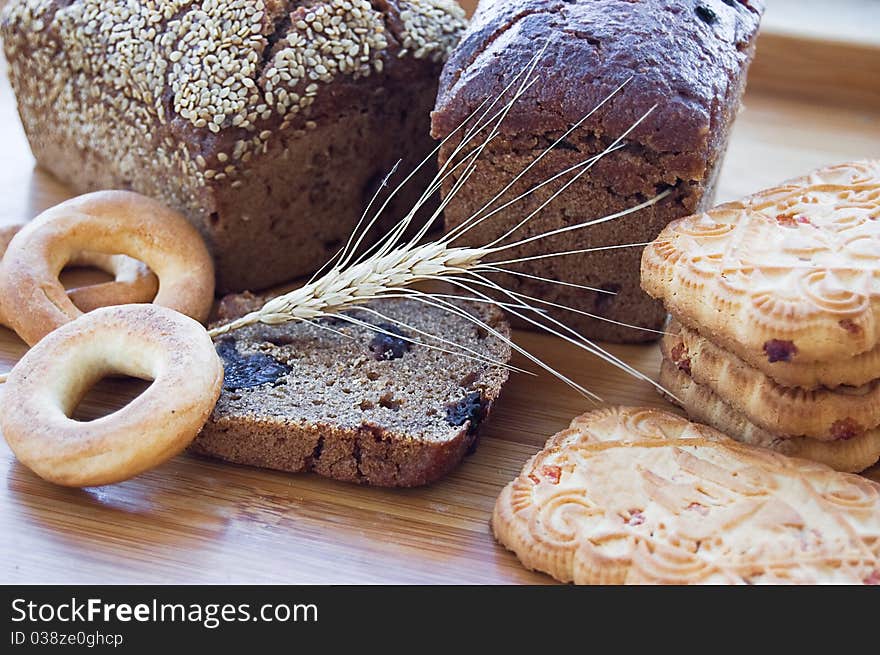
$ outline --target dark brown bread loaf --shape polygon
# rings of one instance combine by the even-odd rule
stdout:
[[[79,192],[111,188],[132,189],[161,200],[185,213],[201,231],[215,257],[219,290],[262,288],[315,270],[347,239],[377,184],[400,157],[405,171],[430,152],[429,119],[441,66],[464,26],[463,10],[452,0],[170,0],[113,3],[102,0],[11,0],[3,11],[2,37],[22,121],[37,162]],[[397,220],[409,208],[432,173],[429,167],[388,210],[389,220]]]
[[[534,234],[619,212],[672,188],[672,194],[654,207],[620,219],[530,245],[510,256],[651,241],[669,221],[709,207],[733,120],[738,111],[764,3],[758,0],[482,0],[467,32],[444,69],[433,119],[433,134],[437,139],[449,135],[485,98],[498,95],[546,44],[535,71],[538,81],[514,107],[472,177],[446,209],[447,230],[455,227],[478,209],[570,127],[631,76],[631,83],[539,163],[509,194],[510,199],[555,174],[602,151],[657,102],[657,109],[628,139],[626,149],[609,155],[550,205],[521,234]],[[507,280],[514,289],[611,319],[655,329],[661,328],[666,312],[638,288],[641,247],[540,260],[521,267],[527,273],[614,291],[617,295],[597,294],[518,278]],[[498,236],[544,202],[561,185],[553,183],[469,233],[468,240],[480,244]],[[559,316],[586,336],[616,341],[653,340],[657,335],[569,313]],[[457,142],[453,138],[440,152],[441,163],[446,161]],[[443,186],[447,193],[455,181],[453,177]]]
[[[239,330],[219,339],[217,347],[225,363],[225,384],[213,415],[192,447],[194,451],[233,462],[294,472],[312,471],[339,480],[381,486],[408,487],[430,483],[448,473],[475,446],[481,424],[485,421],[508,376],[507,369],[444,353],[366,328],[338,320],[320,325],[293,323],[280,326],[257,325]],[[464,318],[409,300],[374,301],[366,306],[411,327],[458,343],[493,361],[506,363],[511,355],[508,345]],[[368,312],[355,309],[350,314],[361,320],[442,348],[450,347],[380,319]],[[220,318],[231,318],[257,308],[261,303],[251,295],[243,295],[224,300]],[[510,331],[500,312],[489,307],[465,304],[461,306],[507,337]]]

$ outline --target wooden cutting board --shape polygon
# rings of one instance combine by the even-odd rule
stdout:
[[[595,406],[547,375],[536,379],[515,375],[507,387],[477,452],[447,479],[424,489],[389,491],[333,482],[311,475],[290,475],[228,465],[184,454],[160,468],[121,485],[83,490],[59,488],[42,481],[18,463],[0,439],[0,583],[548,583],[550,578],[524,570],[513,556],[492,541],[488,520],[497,494],[550,435],[565,427],[573,417]],[[824,164],[880,154],[880,110],[871,80],[879,60],[863,53],[875,65],[866,67],[865,88],[874,93],[855,93],[848,103],[825,104],[803,100],[823,95],[812,81],[804,94],[772,95],[779,67],[759,58],[744,110],[737,123],[721,180],[719,200],[731,199]],[[18,121],[6,76],[0,71],[0,223],[25,220],[69,196],[69,190],[35,167]],[[519,332],[517,340],[570,377],[590,387],[611,404],[644,405],[673,409],[646,383],[640,383],[576,349],[546,336]],[[84,402],[77,415],[86,420],[120,407],[143,385],[102,383]],[[609,348],[646,374],[656,375],[659,359],[657,346]],[[0,327],[0,371],[12,366],[25,349],[13,333]],[[814,80],[814,62],[799,62],[801,79]],[[866,474],[880,481],[880,467]]]

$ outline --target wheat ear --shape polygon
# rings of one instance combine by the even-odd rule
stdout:
[[[541,159],[627,84],[629,79],[554,142],[469,219],[437,241],[420,243],[446,206],[469,181],[485,148],[499,134],[499,127],[517,100],[536,82],[533,73],[541,52],[491,102],[487,99],[415,168],[424,166],[451,137],[461,134],[461,140],[413,207],[392,230],[362,254],[357,253],[366,236],[392,198],[415,175],[413,170],[393,191],[370,219],[367,215],[397,167],[383,181],[345,246],[303,287],[269,300],[258,310],[208,331],[213,338],[256,323],[272,325],[332,317],[381,332],[382,328],[351,316],[351,310],[379,298],[408,298],[464,318],[485,329],[537,365],[595,401],[601,398],[505,337],[453,301],[455,299],[494,305],[608,362],[636,378],[657,383],[547,314],[537,303],[564,309],[572,309],[505,289],[485,276],[491,274],[517,275],[559,285],[603,293],[608,291],[518,272],[502,267],[536,259],[647,245],[643,243],[618,244],[509,259],[498,256],[512,248],[620,218],[650,207],[671,194],[670,189],[624,211],[520,239],[512,243],[504,243],[606,156],[625,147],[625,139],[655,110],[653,106],[599,154],[564,170],[498,207],[492,206]],[[558,179],[563,185],[521,221],[492,242],[481,247],[459,246],[453,243],[471,229]],[[498,362],[494,362],[447,339],[414,329],[371,308],[359,307],[366,312],[417,333],[421,338],[403,337],[412,342],[485,363],[520,370]],[[451,179],[452,185],[438,207],[407,242],[402,239],[420,209]],[[467,297],[426,292],[413,288],[418,282],[446,281],[468,293]],[[505,295],[510,301],[501,301],[474,288],[478,286]],[[499,109],[495,108],[508,91],[513,91],[513,98]],[[634,329],[641,327],[610,321]],[[598,320],[611,319],[587,314]],[[479,144],[476,138],[485,133]]]

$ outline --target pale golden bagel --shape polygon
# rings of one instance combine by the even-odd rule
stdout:
[[[65,325],[44,338],[21,359],[8,377],[0,411],[0,429],[19,461],[46,480],[60,485],[81,487],[109,484],[126,480],[160,464],[182,451],[199,432],[217,401],[223,381],[223,367],[209,336],[201,325],[176,311],[150,304],[138,304],[97,309]],[[114,373],[154,381],[138,398],[114,413],[88,423],[68,418],[90,387],[99,380]]]
[[[2,262],[2,258],[6,251],[13,237],[20,231],[24,224],[11,224],[0,227],[0,262]],[[2,296],[0,296],[0,325],[7,325],[2,300]]]
[[[123,254],[144,262],[159,278],[159,288],[153,303],[179,311],[199,321],[207,319],[213,299],[214,279],[213,262],[199,234],[182,215],[147,197],[124,191],[102,191],[77,197],[49,209],[24,227],[11,241],[0,269],[0,291],[9,325],[31,346],[56,328],[80,316],[81,312],[67,295],[57,276],[84,251],[109,254]]]
[[[114,281],[66,290],[68,297],[83,312],[88,312],[100,307],[123,304],[152,302],[158,290],[158,280],[146,265],[130,257],[123,255],[111,255],[86,251],[74,256],[68,265],[95,268],[114,276]],[[0,228],[0,260],[14,237],[26,224],[11,224]],[[7,325],[3,309],[2,298],[0,298],[0,325]]]

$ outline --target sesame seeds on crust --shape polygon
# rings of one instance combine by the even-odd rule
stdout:
[[[198,186],[242,177],[242,164],[264,150],[275,133],[290,128],[296,118],[298,134],[317,126],[310,108],[325,87],[342,76],[355,80],[383,72],[389,56],[439,61],[445,58],[464,25],[463,11],[450,0],[398,0],[389,11],[398,11],[403,28],[396,41],[386,34],[386,15],[366,0],[334,0],[295,2],[276,0],[75,0],[69,3],[50,0],[12,0],[5,9],[2,30],[10,71],[26,130],[32,139],[45,139],[102,158],[118,178],[129,180],[145,174],[143,168],[177,172],[186,178],[173,201],[180,206],[193,205]],[[45,116],[55,117],[48,130]]]
[[[404,28],[402,36],[402,48],[397,55],[402,58],[410,54],[417,59],[429,59],[436,62],[445,60],[450,52],[455,46],[466,23],[465,12],[454,0],[422,0],[401,3],[400,15]]]
[[[169,81],[173,95],[174,112],[198,128],[208,128],[213,134],[230,125],[253,130],[257,121],[271,119],[271,111],[253,80],[258,74],[261,63],[261,54],[267,43],[264,6],[262,1],[250,2],[243,0],[204,0],[199,8],[198,3],[167,24],[163,45],[169,52],[167,58],[171,63]]]
[[[268,97],[276,102],[276,111],[288,120],[313,103],[322,83],[329,83],[339,75],[349,75],[357,79],[383,70],[382,54],[388,46],[383,15],[373,10],[367,0],[332,0],[316,7],[298,7],[291,15],[291,28],[285,39],[287,46],[278,50],[265,76],[264,88]]]

